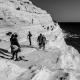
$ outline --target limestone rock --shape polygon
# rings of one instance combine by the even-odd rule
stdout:
[[[8,35],[7,37],[6,34],[6,33],[10,31],[15,32],[19,35],[18,39],[19,39],[20,44],[27,42],[28,42],[27,35],[28,31],[31,31],[32,35],[32,45],[37,46],[37,38],[40,33],[44,34],[47,40],[46,47],[47,52],[41,51],[42,52],[34,50],[32,53],[27,54],[27,59],[28,59],[35,63],[35,61],[37,65],[40,64],[40,65],[44,64],[47,68],[51,68],[53,66],[53,69],[56,70],[57,70],[56,67],[57,66],[56,63],[59,64],[59,69],[61,68],[67,70],[65,71],[71,70],[76,71],[74,72],[80,71],[80,67],[79,69],[80,63],[80,56],[77,50],[76,50],[72,47],[68,46],[65,42],[64,38],[64,34],[62,30],[58,24],[58,23],[53,22],[53,21],[50,15],[46,11],[39,8],[34,5],[31,1],[27,0],[0,0],[0,39],[2,39],[4,43],[5,42],[9,43],[9,39]],[[16,77],[21,75],[27,69],[22,69],[19,67],[15,65],[11,62],[8,62],[4,60],[0,60],[0,73],[3,75],[0,75],[0,78],[3,80],[14,80]],[[49,77],[51,73],[52,72],[45,69],[41,69],[41,71],[40,73],[35,75],[32,79],[33,80],[50,80]],[[24,76],[27,80],[28,74],[26,71],[25,75],[21,77],[22,80]],[[57,53],[61,54],[60,55],[59,58],[56,57],[57,56],[54,56]],[[57,63],[58,59],[61,59],[60,60],[61,63]],[[59,52],[56,52],[59,48],[60,51]],[[27,50],[26,50],[22,52],[25,52],[26,54]],[[17,79],[19,80],[20,78],[18,77]],[[8,48],[11,45],[9,44]],[[55,60],[54,60],[53,55],[55,58]],[[55,68],[53,65],[55,64]],[[49,51],[54,50],[51,52]],[[7,49],[6,46],[5,49]],[[26,74],[27,76],[27,77],[25,76]],[[4,48],[5,44],[3,47]],[[43,77],[46,76],[48,77]],[[56,47],[56,51],[55,50]]]
[[[46,34],[44,35],[48,38],[46,39],[52,39],[49,37],[50,35],[54,37],[54,36],[50,34],[54,31],[55,31],[55,29],[59,26],[55,25],[57,24],[53,22],[51,17],[50,14],[49,15],[46,11],[39,8],[32,4],[31,1],[25,0],[0,0],[0,37],[5,37],[2,39],[7,40],[9,39],[6,37],[5,33],[9,32],[7,31],[17,32],[19,36],[20,42],[26,41],[26,36],[29,30],[32,32],[33,36],[32,40],[33,42],[33,44],[35,44],[36,38],[39,34],[40,33]]]
[[[49,72],[48,69],[44,68],[31,80],[49,80],[49,78],[51,74],[50,70]],[[44,76],[45,76],[45,77],[44,78]]]
[[[2,25],[7,26],[13,26],[17,25],[20,26],[18,25],[22,26],[26,25],[24,26],[29,26],[33,24],[36,25],[40,25],[38,24],[43,25],[45,25],[47,23],[48,24],[49,23],[53,23],[51,18],[49,14],[45,11],[33,5],[30,1],[26,0],[3,0],[2,2],[1,0],[0,7],[0,23],[1,21],[0,25],[4,26]]]
[[[28,69],[22,68],[21,68],[15,64],[11,62],[1,59],[0,60],[0,80],[13,80],[14,78],[14,80],[20,75],[26,71]]]

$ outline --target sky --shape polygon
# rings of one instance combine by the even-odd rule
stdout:
[[[36,6],[41,8],[45,10],[47,10],[48,13],[50,13],[53,19],[54,20],[58,22],[80,22],[80,0],[29,0],[32,1],[35,6],[36,4]]]

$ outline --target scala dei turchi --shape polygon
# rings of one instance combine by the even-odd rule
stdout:
[[[35,6],[31,1],[27,0],[0,0],[0,80],[80,80],[80,55],[79,53],[74,47],[67,45],[64,39],[65,34],[64,34],[62,29],[60,28],[59,24],[54,22],[51,17],[49,13],[46,12],[48,11],[42,10],[42,9]],[[18,35],[18,39],[21,46],[22,44],[21,51],[19,54],[19,56],[24,56],[24,59],[27,60],[25,59],[29,60],[27,61],[22,60],[18,61],[10,60],[11,54],[10,55],[10,45],[9,36],[6,35],[7,32],[16,32]],[[37,41],[37,37],[38,37],[40,33],[44,34],[47,40],[46,46],[45,47],[45,51],[37,49],[36,49],[38,46]],[[25,46],[23,48],[23,45],[28,45],[29,43],[28,39],[27,38],[28,31],[31,31],[32,35],[32,45],[34,46],[33,48],[29,48]],[[7,51],[9,51],[9,52],[6,52]],[[6,50],[4,51],[2,50]]]

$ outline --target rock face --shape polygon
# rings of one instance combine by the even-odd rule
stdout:
[[[32,64],[32,62],[36,63],[36,64],[44,67],[45,66],[53,71],[54,72],[49,71],[49,70],[44,68],[39,71],[38,70],[38,74],[34,74],[31,80],[59,80],[59,78],[55,78],[56,74],[57,70],[63,70],[64,68],[64,72],[68,72],[70,77],[69,79],[65,79],[67,80],[71,80],[72,76],[73,75],[74,75],[78,78],[79,78],[80,68],[79,69],[80,63],[80,56],[77,50],[75,50],[72,46],[68,46],[65,42],[64,38],[64,34],[63,34],[62,30],[58,24],[58,23],[53,22],[51,16],[46,11],[39,8],[34,5],[31,1],[27,0],[0,0],[0,40],[1,38],[2,42],[0,42],[1,47],[0,48],[4,48],[4,47],[6,44],[5,50],[6,49],[9,49],[6,47],[9,47],[10,49],[9,38],[10,37],[6,36],[6,33],[10,31],[11,32],[16,32],[19,36],[18,38],[21,45],[23,43],[27,45],[28,44],[28,40],[27,37],[28,31],[31,31],[32,35],[32,45],[37,46],[37,38],[40,33],[44,34],[47,40],[46,46],[46,50],[48,51],[41,51],[35,50],[29,54],[24,54],[27,55],[26,58],[30,60]],[[11,62],[6,62],[6,60],[2,60],[1,58],[0,63],[0,73],[3,75],[0,75],[1,80],[24,80],[28,79],[29,80],[28,77],[29,77],[27,72],[26,69],[22,69]],[[26,49],[22,51],[23,55],[24,53],[23,52],[29,52]],[[35,72],[35,70],[31,71],[34,72]],[[1,45],[4,43],[5,45]],[[24,74],[22,77],[22,73]],[[25,72],[26,70],[26,73],[23,72]],[[43,77],[46,76],[48,77]],[[17,79],[15,78],[18,77]],[[55,75],[53,75],[54,73]],[[77,75],[78,73],[78,77]]]
[[[49,80],[49,78],[51,74],[50,70],[49,72],[46,68],[42,69],[32,80]],[[47,77],[44,77],[45,76]]]
[[[37,27],[38,25],[43,26],[53,26],[52,18],[50,16],[46,11],[42,10],[39,8],[38,8],[31,3],[30,1],[26,0],[17,0],[19,1],[15,0],[10,0],[6,1],[8,0],[4,0],[0,2],[0,27],[4,27],[2,26],[6,27],[10,27],[8,26],[12,27],[16,27],[17,28],[18,27],[19,28],[23,27],[32,28],[32,26],[35,27],[36,25],[37,29],[40,27]]]
[[[1,59],[0,60],[0,72],[1,76],[0,74],[0,80],[15,80],[16,78],[17,77],[26,71],[28,70],[24,68],[23,69],[16,65],[8,61]]]

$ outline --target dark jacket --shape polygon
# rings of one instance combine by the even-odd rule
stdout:
[[[16,38],[13,34],[10,39],[11,45],[15,45],[19,47],[20,47],[19,42],[18,44],[17,36]]]
[[[38,35],[37,42],[42,43],[42,35],[40,35],[39,37]]]

